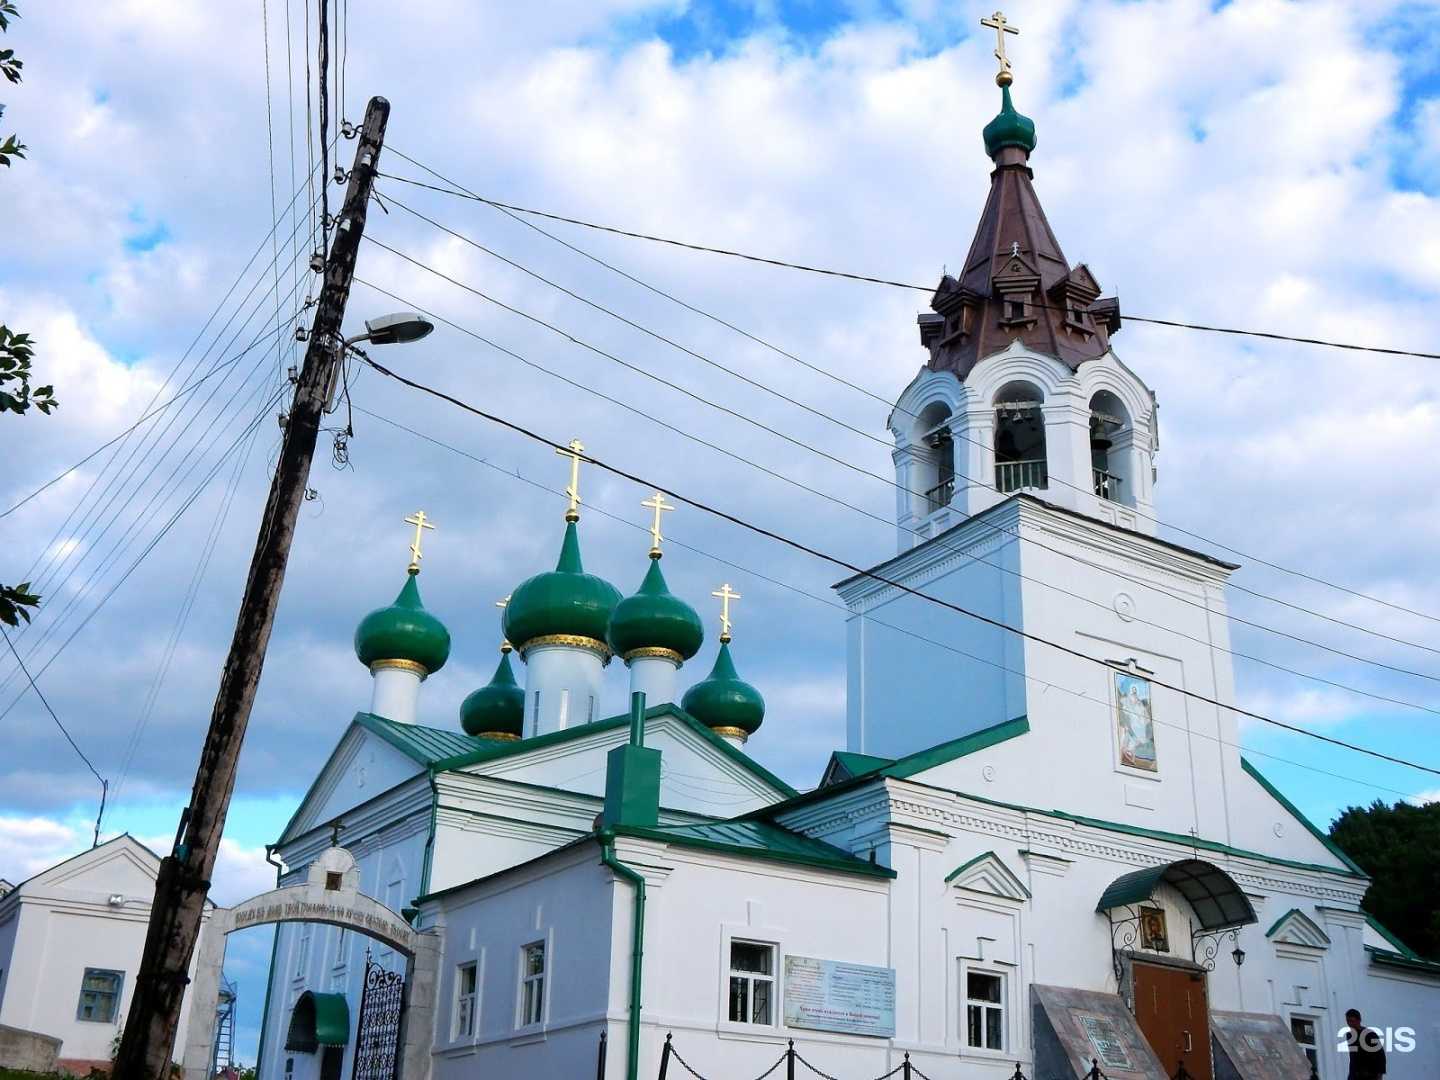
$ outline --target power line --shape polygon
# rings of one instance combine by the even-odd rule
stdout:
[[[674,498],[719,519],[857,575],[862,576],[1021,638],[1112,671],[1114,666],[1072,647],[1062,644],[914,588],[707,503],[671,489],[667,492]],[[1259,713],[1162,680],[1151,678],[1152,684],[1194,700],[1332,745],[1440,777],[1440,769],[1410,761],[1269,717]],[[458,408],[555,450],[566,451],[566,445],[547,438],[517,423],[481,409],[447,393],[402,375],[365,356],[363,361],[379,372],[411,388],[449,403]],[[662,486],[646,478],[585,453],[583,459],[598,468],[639,485],[657,489]]]
[[[772,266],[862,282],[934,294],[935,286],[914,284],[751,254],[735,250],[698,244],[604,225],[553,213],[519,206],[454,189],[442,187],[411,178],[380,172],[378,176],[457,197],[485,203],[500,209],[575,225],[602,232],[664,244],[689,250],[726,256]],[[1245,329],[1223,327],[1143,316],[1119,314],[1121,320],[1196,331],[1257,338],[1397,356],[1440,360],[1440,354],[1343,342]],[[396,151],[397,155],[416,164],[413,160]]]
[[[490,206],[506,216],[590,261],[687,310],[710,320],[812,371],[885,405],[918,419],[916,415],[902,409],[878,393],[798,356],[619,267],[539,226],[508,205],[488,200],[398,149],[391,151],[450,187],[449,189],[406,181],[447,194],[464,197]],[[1256,564],[1407,614],[1439,623],[1440,618],[1271,561],[1240,548],[1132,508],[1140,516],[1181,534],[1226,550]],[[1440,651],[1350,623],[1304,606],[1259,592],[1231,582],[1235,590],[1341,626],[1359,630],[1390,641],[1432,651]],[[963,440],[987,450],[991,448],[966,435]],[[1087,493],[1083,487],[1055,478],[1062,485]]]
[[[890,450],[891,443],[804,402],[796,399],[649,328],[552,280],[463,234],[450,228],[390,196],[387,201],[435,228],[500,261],[536,280],[622,323],[782,401]],[[1365,657],[1236,616],[1236,621],[1296,642],[1318,648],[1349,660],[1373,665],[1393,672],[1438,682],[1440,677]],[[1236,590],[1322,619],[1329,622],[1397,644],[1401,644],[1440,655],[1440,649],[1401,638],[1313,611],[1279,598],[1237,585]],[[1008,494],[994,484],[981,481],[956,469],[954,476],[970,484],[995,492],[1003,497]],[[866,474],[912,496],[925,497],[925,493],[910,489],[866,469]],[[498,301],[463,284],[448,275],[438,275],[494,304]],[[1076,558],[1072,554],[1059,551],[1027,537],[1018,538],[1070,559]],[[1053,481],[1089,495],[1091,490],[1053,476]],[[1178,594],[1166,592],[1167,596],[1199,609],[1204,606]],[[434,273],[439,273],[410,257],[388,248],[393,253]],[[964,440],[978,446],[984,445],[966,435]],[[1085,565],[1105,569],[1085,560],[1081,560]],[[531,318],[523,312],[509,308],[512,312]],[[992,528],[1019,536],[992,524]],[[918,529],[909,528],[914,535],[921,535]],[[541,322],[548,329],[557,330],[550,324]],[[585,345],[567,334],[571,341]],[[607,352],[600,355],[613,359]],[[1153,589],[1149,583],[1139,583]]]
[[[645,369],[589,344],[556,326],[502,302],[372,238],[372,242],[413,264],[486,300],[555,332],[573,343],[688,396],[694,400],[778,437],[797,447],[902,491],[918,494],[890,479],[871,472],[734,410],[714,402]],[[1438,715],[1440,710],[1403,699],[1359,688],[1203,640],[1176,629],[1136,616],[1137,620],[1206,646],[1305,679],[1379,701]],[[654,416],[582,384],[566,379],[568,383],[620,406],[704,446],[765,472],[778,479],[887,525],[891,523],[875,514],[759,465],[753,461],[665,423]],[[1055,548],[998,525],[981,521],[984,527],[1038,547],[1084,566],[1110,574],[1162,596],[1192,606],[1209,614],[1211,609],[1187,598],[1068,552]],[[1401,673],[1440,682],[1440,678],[1362,657],[1273,628],[1234,616],[1235,621],[1351,659]],[[974,561],[984,563],[1098,607],[1105,607],[1093,599],[1000,565],[952,545],[936,540],[944,547]],[[486,344],[552,375],[551,371],[478,335],[472,335]],[[404,303],[415,304],[385,290],[380,290]],[[357,276],[356,282],[379,288]]]
[[[865,612],[857,616],[873,625],[902,634],[920,642],[1021,678],[1043,689],[1052,689],[1066,694],[1085,704],[1108,710],[1110,705],[1083,692],[1039,678],[1033,674],[957,647]],[[355,411],[544,493],[561,497],[565,494],[540,482],[357,404]],[[1334,779],[1346,781],[1408,799],[1411,793],[1331,771],[1188,728],[1156,717],[1155,724]],[[806,598],[847,615],[853,614],[845,605],[667,534],[668,543],[755,579]],[[647,527],[591,501],[588,510],[642,533],[648,533]]]

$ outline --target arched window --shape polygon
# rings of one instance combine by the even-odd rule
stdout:
[[[913,444],[916,449],[919,468],[911,488],[920,502],[920,513],[927,515],[949,506],[954,494],[955,461],[951,410],[942,402],[933,402],[921,411],[916,421],[913,436]]]
[[[1133,504],[1135,493],[1129,466],[1128,444],[1131,425],[1128,412],[1118,397],[1107,389],[1093,395],[1090,402],[1090,441],[1093,488],[1095,496],[1108,501]]]
[[[994,447],[995,457],[995,486],[999,492],[1006,494],[1025,489],[1044,489],[1048,487],[1048,474],[1044,417],[1042,411],[1043,393],[1031,383],[1017,381],[1006,384],[995,396],[996,419]]]

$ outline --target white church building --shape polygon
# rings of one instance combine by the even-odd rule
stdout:
[[[989,195],[963,267],[942,279],[918,330],[927,358],[889,415],[898,488],[896,553],[835,587],[849,610],[847,748],[816,764],[817,787],[801,795],[747,755],[747,739],[765,739],[763,695],[740,678],[744,642],[731,644],[727,606],[717,648],[662,576],[659,527],[642,585],[630,596],[583,569],[578,508],[573,498],[554,567],[518,584],[503,612],[504,651],[493,681],[467,698],[458,720],[426,712],[422,685],[449,657],[450,633],[421,603],[416,563],[394,604],[367,615],[356,634],[356,652],[373,677],[372,703],[350,723],[275,847],[292,883],[354,876],[360,892],[402,916],[433,947],[425,969],[393,947],[325,922],[282,922],[276,936],[259,1063],[262,1080],[389,1075],[395,1044],[366,1027],[366,976],[387,969],[408,979],[403,1038],[425,1043],[422,1066],[405,1057],[404,1077],[668,1077],[752,1078],[790,1052],[838,1080],[864,1080],[909,1066],[929,1078],[1080,1078],[1096,1068],[1114,1080],[1273,1078],[1343,1080],[1348,1062],[1336,1036],[1352,1006],[1375,1028],[1413,1032],[1390,1047],[1390,1077],[1440,1077],[1440,964],[1424,961],[1360,909],[1368,879],[1239,749],[1225,587],[1235,565],[1155,536],[1157,433],[1155,395],[1111,347],[1120,312],[1085,265],[1068,265],[1031,184],[1035,125],[1016,111],[1002,71],[1002,109],[983,132],[994,167]],[[628,668],[629,700],[606,700],[604,674],[611,663]],[[915,638],[949,649],[955,661],[937,667]],[[734,807],[714,817],[717,791]]]

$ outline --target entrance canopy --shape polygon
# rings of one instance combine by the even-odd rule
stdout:
[[[291,1017],[285,1045],[286,1050],[313,1053],[321,1046],[342,1046],[347,1043],[350,1028],[348,1005],[344,995],[306,991],[298,998]]]
[[[1246,925],[1258,921],[1253,907],[1242,889],[1229,874],[1215,864],[1199,859],[1186,859],[1134,871],[1115,879],[1102,894],[1096,910],[1104,912],[1150,899],[1160,884],[1165,883],[1174,886],[1190,904],[1203,930],[1210,931]]]

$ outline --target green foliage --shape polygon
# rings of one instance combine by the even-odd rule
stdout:
[[[18,626],[20,618],[29,623],[31,616],[27,609],[38,606],[41,596],[29,592],[30,583],[26,582],[15,586],[0,585],[0,622],[12,627]]]
[[[15,58],[13,49],[0,49],[0,72],[11,84],[19,84],[22,80],[21,71],[24,62]]]
[[[10,135],[0,145],[0,164],[8,168],[11,164],[11,158],[23,159],[25,155],[26,145],[19,142],[15,135]]]
[[[1390,805],[1378,799],[1367,808],[1350,807],[1332,824],[1330,835],[1373,879],[1362,906],[1411,948],[1427,959],[1440,960],[1440,862],[1435,853],[1440,850],[1440,801],[1418,806],[1403,802]]]
[[[28,333],[16,333],[0,323],[0,412],[24,413],[32,406],[47,414],[58,405],[50,385],[31,387],[31,361],[33,357],[33,347]],[[7,389],[7,384],[16,384]]]
[[[0,31],[7,31],[9,28],[9,20],[12,18],[20,18],[19,13],[12,0],[0,0]]]

